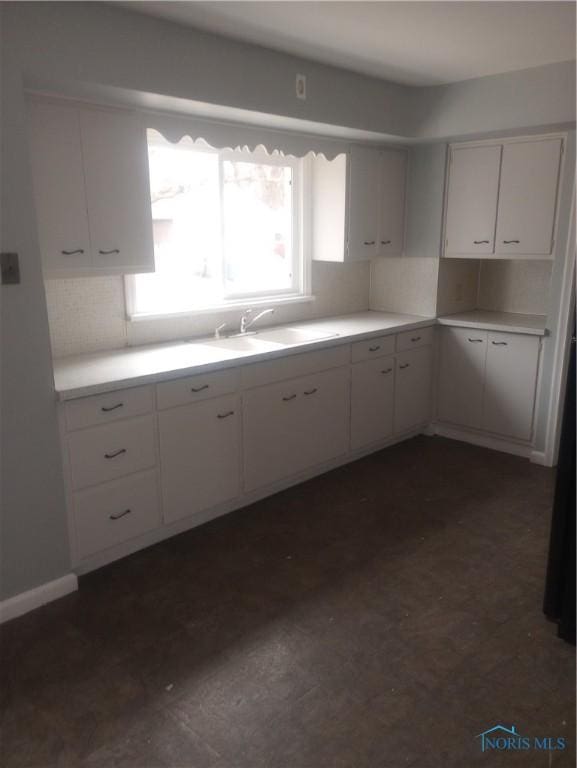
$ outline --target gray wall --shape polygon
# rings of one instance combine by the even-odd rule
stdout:
[[[80,82],[116,89],[167,95],[399,136],[453,136],[469,131],[508,130],[574,119],[574,90],[571,78],[544,72],[510,78],[490,78],[428,91],[407,88],[199,32],[100,3],[7,3],[1,3],[3,57],[2,88],[2,250],[17,250],[21,255],[22,285],[2,288],[2,562],[0,600],[67,572],[69,566],[61,465],[52,377],[45,294],[43,288],[26,143],[23,96],[24,82],[73,90]],[[294,95],[294,77],[297,71],[308,75],[308,101],[298,101]],[[523,89],[511,86],[512,82],[527,84]],[[419,256],[428,264],[430,256]]]

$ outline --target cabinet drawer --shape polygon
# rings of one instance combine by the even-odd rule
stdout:
[[[350,345],[344,344],[334,347],[318,351],[287,356],[282,358],[246,366],[241,369],[241,380],[244,388],[251,388],[294,378],[346,365],[350,362]]]
[[[388,335],[354,343],[352,345],[352,361],[353,363],[394,353],[395,343],[395,339],[394,335]]]
[[[430,326],[397,334],[397,351],[403,351],[431,344],[433,339],[434,328]]]
[[[156,462],[153,420],[152,415],[73,433],[68,439],[72,485],[76,489],[108,481],[118,477],[154,466]]]
[[[152,408],[152,390],[151,386],[146,386],[117,391],[71,401],[65,404],[65,414],[66,426],[68,430],[73,430],[107,423],[128,417],[132,417],[151,412]]]
[[[74,499],[74,507],[77,553],[80,560],[95,553],[142,534],[159,526],[160,520],[156,471],[140,474],[75,494]]]
[[[161,410],[200,401],[234,392],[239,386],[239,369],[232,369],[187,377],[165,382],[157,385],[157,408]]]

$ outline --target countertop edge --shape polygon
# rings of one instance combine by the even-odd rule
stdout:
[[[408,322],[401,322],[393,327],[386,327],[374,330],[347,333],[334,337],[292,346],[282,349],[247,355],[175,369],[133,377],[108,381],[69,389],[54,389],[58,403],[138,386],[152,385],[179,378],[233,368],[305,353],[309,351],[326,349],[341,345],[429,326],[434,326],[437,322],[436,318],[425,318],[421,320]],[[317,321],[319,324],[327,320],[322,318]],[[126,347],[127,351],[135,348]]]
[[[491,330],[499,332],[523,334],[528,335],[534,335],[543,337],[548,335],[548,330],[545,328],[538,328],[521,325],[509,325],[504,323],[457,319],[451,318],[451,316],[437,318],[437,324],[445,326],[472,328],[482,330]]]

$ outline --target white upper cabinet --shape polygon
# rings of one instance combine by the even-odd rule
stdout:
[[[380,205],[378,251],[379,255],[402,255],[404,244],[404,226],[405,196],[407,165],[407,153],[402,150],[385,150],[381,153],[380,172]]]
[[[450,160],[450,182],[448,191],[445,241],[445,253],[474,255],[493,254],[494,247],[501,154],[501,146],[481,146],[452,148]]]
[[[151,209],[145,127],[136,116],[129,113],[88,110],[80,110],[80,119],[85,175],[86,195],[93,267],[106,271],[141,272],[154,268]]]
[[[561,148],[561,138],[547,140],[529,141],[507,144],[503,148],[496,242],[496,253],[505,254],[550,255],[552,251]]]
[[[471,145],[459,145],[451,147],[446,200],[444,257],[469,258],[551,258],[553,251],[560,164],[563,142],[561,137],[544,137],[533,139],[515,139],[492,143]]]
[[[362,147],[352,147],[350,157],[349,187],[348,191],[349,203],[348,260],[353,261],[370,259],[376,255],[378,247],[377,243],[379,236],[379,222],[380,153],[376,150]]]
[[[134,114],[118,111],[79,108],[75,106],[39,101],[30,104],[30,149],[39,239],[45,275],[49,277],[64,277],[130,273],[154,271],[154,257],[146,138],[144,126]]]
[[[47,103],[30,103],[30,151],[33,176],[38,233],[45,271],[59,271],[64,272],[88,269],[91,263],[90,243],[84,186],[84,175],[78,110],[73,107],[65,107]]]

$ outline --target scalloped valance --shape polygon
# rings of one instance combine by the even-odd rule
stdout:
[[[291,156],[301,158],[309,154],[322,155],[328,160],[332,160],[337,156],[348,151],[350,144],[346,141],[318,135],[285,131],[272,128],[241,124],[215,121],[186,116],[149,113],[144,117],[146,128],[155,130],[171,143],[177,143],[187,136],[194,142],[203,140],[215,149],[245,150],[253,151],[257,148],[262,148],[270,155]]]

